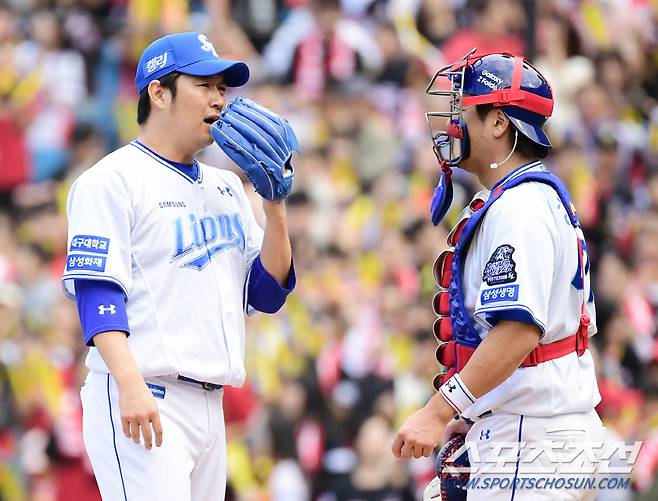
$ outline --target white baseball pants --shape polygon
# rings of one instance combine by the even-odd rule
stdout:
[[[123,435],[120,417],[118,389],[112,375],[90,371],[81,390],[83,410],[83,438],[103,500],[108,501],[224,501],[227,465],[225,430],[222,404],[223,390],[206,391],[198,385],[179,381],[172,377],[147,378],[158,405],[163,431],[162,447],[156,447],[154,437],[152,450],[146,450],[142,444],[136,444]]]
[[[605,443],[606,431],[596,413],[593,409],[589,412],[561,415],[548,418],[501,413],[490,415],[475,422],[466,436],[466,442],[474,445],[469,450],[469,459],[472,471],[475,466],[478,470],[470,474],[470,486],[467,497],[467,501],[581,501],[594,499],[597,490],[591,489],[592,483],[600,480],[601,474],[582,472],[596,469],[599,465],[599,457],[603,451],[595,445]],[[523,444],[514,451],[514,444]],[[560,468],[559,472],[551,473],[556,468]]]

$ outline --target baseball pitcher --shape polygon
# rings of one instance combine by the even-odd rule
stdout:
[[[289,124],[273,112],[244,97],[226,105],[226,89],[246,84],[250,74],[246,63],[221,59],[204,34],[180,33],[157,39],[142,52],[134,80],[140,97],[137,112],[140,129],[137,139],[104,157],[75,181],[68,196],[68,253],[63,282],[66,294],[76,300],[86,344],[90,347],[86,362],[89,372],[81,392],[84,442],[104,501],[193,501],[224,500],[226,479],[226,446],[222,404],[224,385],[239,386],[244,382],[245,311],[277,312],[296,283],[283,199],[290,193],[294,172],[291,163],[292,150],[300,148]],[[264,230],[257,225],[239,177],[231,172],[208,167],[193,158],[214,139],[227,155],[241,167],[262,196],[266,222]]]

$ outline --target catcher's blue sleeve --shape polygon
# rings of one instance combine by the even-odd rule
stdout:
[[[296,284],[296,277],[293,263],[291,263],[288,279],[282,287],[278,282],[263,266],[259,255],[255,260],[251,268],[248,279],[247,288],[247,304],[256,310],[265,313],[274,313],[280,309],[284,304],[288,294],[293,290]]]
[[[538,325],[530,313],[522,309],[511,309],[507,310],[503,310],[487,313],[486,319],[493,328],[499,321],[515,321],[532,325],[536,325],[541,331],[543,326]]]
[[[124,331],[128,337],[130,334],[123,290],[117,284],[102,280],[95,280],[75,279],[76,302],[83,331],[84,340],[87,346],[94,346],[93,337],[97,334],[109,331]]]

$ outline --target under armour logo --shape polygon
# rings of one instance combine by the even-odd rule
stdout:
[[[481,430],[480,435],[480,440],[489,439],[490,437],[490,429],[485,429],[487,430]]]
[[[230,188],[227,186],[223,189],[221,187],[217,187],[221,194],[224,195],[228,194],[229,196],[233,197],[233,195],[231,192]]]
[[[208,39],[206,35],[201,34],[197,37],[201,45],[201,49],[208,52],[212,52],[214,56],[218,58],[219,57],[213,45]]]
[[[452,393],[452,391],[456,389],[456,385],[448,383],[448,392],[451,393]]]
[[[109,307],[104,307],[106,306],[102,304],[98,306],[99,315],[104,315],[108,310],[110,314],[113,315],[116,313],[116,308],[114,304],[110,304]]]

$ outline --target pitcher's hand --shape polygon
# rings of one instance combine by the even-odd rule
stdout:
[[[140,444],[140,429],[143,439],[144,447],[148,450],[152,449],[153,435],[155,435],[155,444],[159,447],[162,443],[162,429],[157,404],[153,395],[142,379],[138,378],[119,387],[119,400],[122,428],[125,436],[132,439],[136,444]]]

